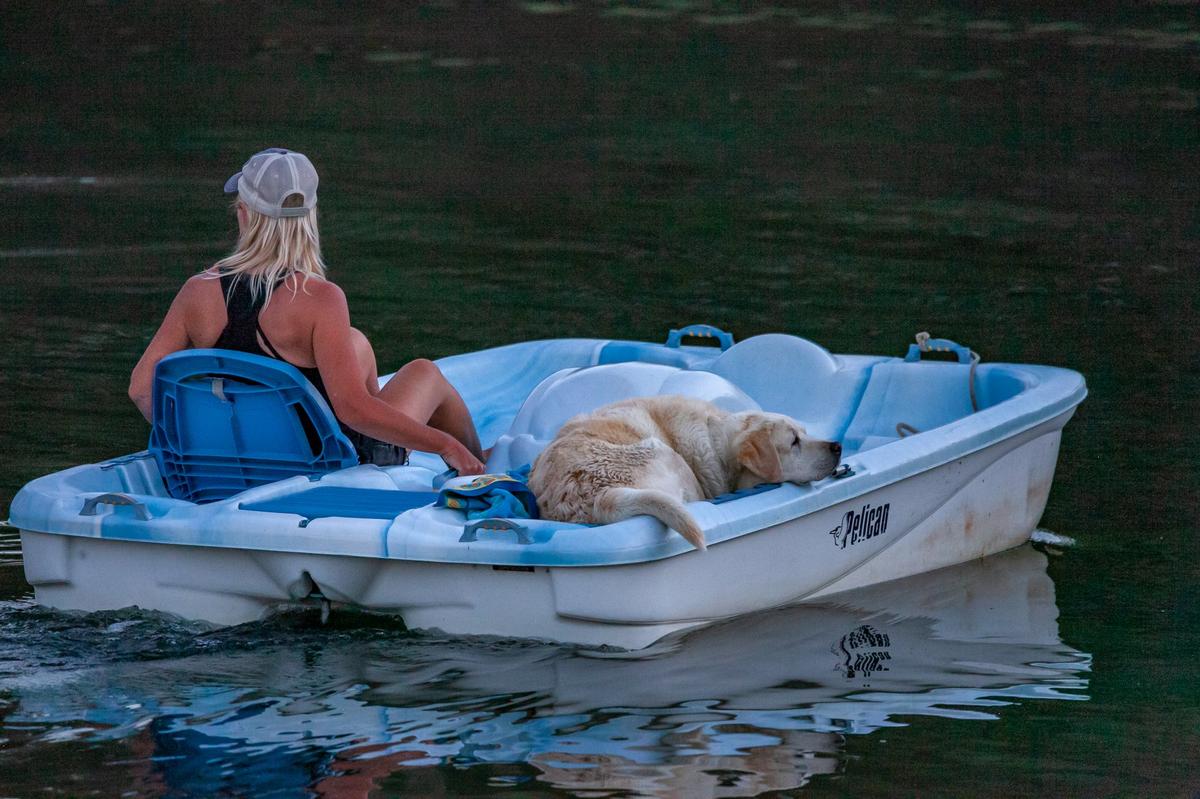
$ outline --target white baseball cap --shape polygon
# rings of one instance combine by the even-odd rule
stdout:
[[[258,212],[274,218],[305,216],[317,203],[318,174],[307,157],[300,153],[281,148],[269,148],[252,156],[243,166],[241,171],[231,176],[225,183],[224,190],[227,194],[237,193],[246,205]],[[294,207],[283,207],[284,200],[295,193],[303,196],[303,205]]]

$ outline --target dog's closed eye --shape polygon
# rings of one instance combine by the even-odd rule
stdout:
[[[791,445],[793,447],[800,449],[802,448],[800,436],[798,435],[794,435],[794,439]]]

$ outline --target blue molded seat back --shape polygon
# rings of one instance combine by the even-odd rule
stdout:
[[[787,334],[763,334],[743,340],[720,355],[707,369],[727,379],[759,403],[764,410],[789,415],[804,424],[811,435],[832,440],[841,440],[852,411],[862,393],[868,373],[860,367],[847,368],[842,360],[809,340]]]
[[[919,431],[927,431],[972,414],[969,383],[970,365],[940,362],[907,363],[899,358],[873,367],[866,389],[842,442],[847,452],[865,451],[899,439],[901,435],[896,424],[908,425]]]
[[[252,487],[299,475],[318,474],[358,464],[357,455],[324,399],[296,367],[276,359],[228,350],[201,349],[178,352],[162,359],[156,369],[153,392],[153,422],[149,448],[157,462],[171,496],[199,503],[220,500]]]

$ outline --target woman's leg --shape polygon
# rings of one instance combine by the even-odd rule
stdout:
[[[476,457],[482,459],[480,443],[468,409],[455,388],[449,383],[435,364],[425,359],[418,359],[404,365],[380,391],[378,397],[412,418],[449,434],[458,440]]]
[[[477,457],[482,459],[480,444],[470,413],[458,392],[445,378],[435,363],[425,359],[414,360],[402,367],[381,390],[378,385],[377,365],[372,347],[364,335],[354,329],[356,353],[363,368],[368,391],[417,421],[452,435]]]

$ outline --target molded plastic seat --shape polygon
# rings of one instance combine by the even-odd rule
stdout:
[[[694,371],[666,365],[636,362],[618,363],[560,370],[543,380],[526,399],[507,432],[498,439],[488,463],[489,471],[503,471],[530,463],[549,443],[562,425],[577,414],[587,413],[609,403],[634,397],[675,394],[707,400],[730,412],[758,410],[757,403],[726,379],[706,371]]]
[[[970,396],[970,365],[934,362],[912,363],[898,361],[875,365],[854,417],[846,432],[843,443],[847,451],[866,451],[898,439],[897,423],[907,425],[918,431],[927,431],[967,416],[973,412]]]
[[[809,340],[787,334],[763,334],[741,341],[719,356],[707,369],[727,379],[759,403],[764,410],[785,414],[805,424],[810,434],[839,441],[865,385],[867,371],[860,369],[845,369],[838,358]]]
[[[149,450],[154,455],[171,497],[202,503],[223,499],[252,487],[299,475],[312,475],[357,465],[357,454],[322,396],[296,367],[276,359],[228,350],[201,349],[178,352],[161,360],[156,369],[153,393],[153,422]]]

